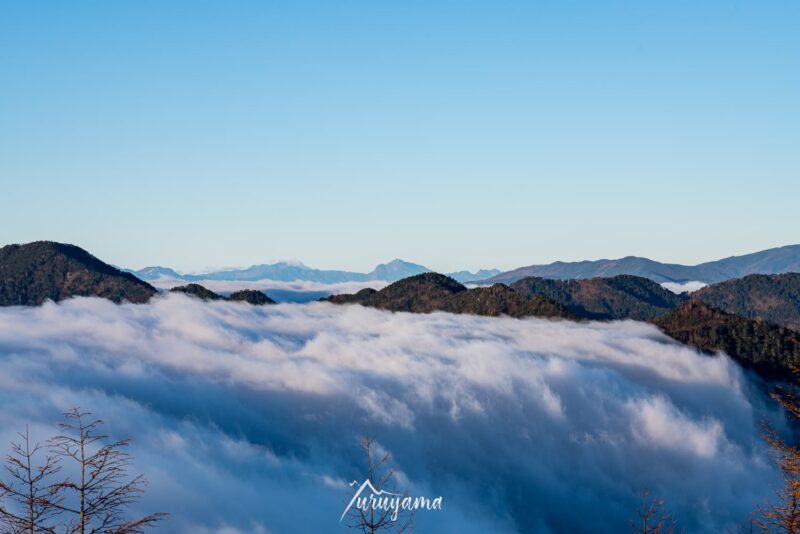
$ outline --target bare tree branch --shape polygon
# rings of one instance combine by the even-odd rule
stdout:
[[[366,534],[374,534],[381,531],[403,534],[413,532],[413,526],[414,512],[410,510],[403,510],[395,517],[392,509],[378,508],[371,506],[366,510],[355,506],[348,511],[348,528]],[[408,491],[401,493],[395,487],[395,472],[389,465],[391,458],[391,451],[386,451],[381,455],[377,450],[376,441],[366,431],[358,444],[366,457],[367,478],[377,491],[387,491],[395,494],[396,498],[402,499],[408,497]]]
[[[759,532],[796,534],[800,533],[800,448],[782,440],[774,430],[765,422],[763,426],[764,439],[770,447],[773,461],[781,473],[781,485],[775,489],[773,500],[757,507],[750,518],[750,531],[755,526]],[[790,421],[800,421],[800,404],[794,390],[800,382],[800,366],[796,363],[790,364],[791,376],[787,387],[778,387],[771,396],[781,405]]]
[[[58,504],[58,509],[71,517],[65,531],[66,534],[138,534],[153,526],[166,517],[162,512],[132,520],[124,517],[126,508],[140,499],[147,482],[140,474],[129,479],[128,470],[132,458],[124,449],[130,444],[129,439],[109,443],[109,437],[101,432],[102,420],[92,419],[90,413],[74,408],[64,414],[66,420],[59,425],[60,433],[49,441],[53,452],[65,460],[76,463],[80,479],[76,481],[67,479],[56,485],[60,490],[71,492],[75,505]]]
[[[42,464],[35,463],[42,448],[39,443],[31,444],[27,425],[24,433],[19,433],[20,441],[11,444],[12,451],[6,458],[4,469],[9,481],[0,481],[0,497],[3,501],[0,505],[0,523],[4,531],[16,534],[53,533],[57,524],[55,520],[61,511],[59,506],[63,499],[62,490],[56,485],[50,483],[50,479],[60,471],[59,459],[52,455],[45,455]],[[11,501],[11,507],[6,506],[7,501]]]
[[[676,520],[664,508],[664,499],[654,499],[650,497],[649,491],[646,487],[641,490],[641,502],[637,512],[637,519],[629,521],[632,532],[640,534],[674,534],[676,527]]]

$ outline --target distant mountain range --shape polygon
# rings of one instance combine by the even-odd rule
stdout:
[[[372,280],[393,282],[411,276],[432,271],[426,267],[398,259],[380,265],[368,273],[363,273],[335,270],[323,270],[311,268],[299,263],[280,262],[271,264],[261,264],[242,269],[232,269],[199,274],[191,274],[183,275],[168,267],[154,266],[136,270],[127,270],[142,280],[153,281],[163,278],[193,282],[205,280],[236,281],[247,281],[268,280],[289,282],[306,281],[328,284],[351,282],[363,282]],[[462,271],[450,273],[451,277],[463,283],[491,277],[501,273],[496,269],[483,269],[476,272]]]
[[[512,270],[484,279],[482,283],[504,283],[509,284],[530,276],[554,279],[585,279],[597,277],[609,277],[622,274],[635,275],[650,279],[658,283],[699,281],[709,284],[753,274],[776,274],[788,272],[800,272],[800,245],[791,245],[740,256],[736,256],[692,266],[662,263],[645,258],[631,256],[619,259],[571,262],[559,262],[543,265],[533,265]]]
[[[446,274],[460,283],[478,283],[484,285],[499,283],[510,284],[522,279],[533,276],[548,279],[587,279],[620,275],[635,275],[661,283],[701,282],[711,284],[752,274],[777,274],[789,272],[800,272],[800,245],[790,245],[741,256],[736,256],[692,266],[664,263],[640,257],[629,256],[623,258],[573,262],[556,262],[544,265],[533,265],[504,272],[494,269],[482,269],[476,272],[460,271]],[[367,273],[336,270],[323,270],[311,268],[299,263],[282,262],[256,265],[242,269],[230,269],[199,274],[181,274],[168,267],[155,266],[137,270],[127,270],[142,280],[153,281],[163,278],[193,282],[205,280],[236,281],[272,280],[285,282],[306,281],[328,284],[348,282],[383,281],[393,282],[407,277],[433,271],[422,265],[396,259],[390,262],[379,265]]]

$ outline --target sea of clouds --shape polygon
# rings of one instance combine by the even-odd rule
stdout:
[[[145,305],[117,305],[101,299],[81,298],[44,306],[0,308],[0,445],[4,446],[27,424],[39,440],[53,433],[61,412],[77,404],[103,418],[113,437],[132,437],[136,468],[151,481],[139,510],[170,512],[162,531],[184,533],[241,533],[345,532],[338,519],[353,492],[347,483],[365,478],[365,465],[357,443],[366,428],[392,456],[399,479],[412,495],[443,496],[443,510],[417,513],[417,532],[625,532],[643,486],[664,499],[687,532],[720,532],[742,520],[777,480],[759,433],[764,418],[781,425],[774,407],[735,363],[723,356],[709,357],[670,341],[652,326],[634,322],[591,323],[478,317],[440,313],[417,315],[319,303],[256,307],[240,303],[205,303],[172,293]]]

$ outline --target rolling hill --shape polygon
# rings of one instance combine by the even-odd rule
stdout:
[[[275,304],[276,302],[264,293],[261,291],[249,289],[245,289],[234,292],[228,296],[228,301],[241,302],[246,302],[253,305],[258,305]]]
[[[692,294],[692,298],[706,303],[716,308],[751,319],[760,319],[800,331],[800,273],[786,273],[777,275],[752,275],[708,286]]]
[[[720,351],[724,352],[746,367],[751,367],[763,375],[770,377],[787,377],[790,373],[790,365],[800,363],[800,333],[765,321],[749,319],[714,308],[705,303],[692,300],[685,303],[672,312],[656,320],[655,324],[671,337],[681,342],[707,352]]]
[[[562,305],[546,297],[535,295],[530,298],[523,296],[508,286],[501,284],[496,284],[489,287],[480,287],[457,293],[448,299],[443,310],[453,313],[489,316],[498,316],[503,315],[517,318],[530,317],[546,317],[577,318]]]
[[[173,287],[168,291],[171,293],[180,293],[197,298],[204,301],[209,301],[224,300],[224,297],[214,292],[199,284],[191,283],[186,285]]]
[[[275,304],[275,301],[262,292],[257,290],[247,289],[241,290],[234,292],[227,297],[216,293],[199,284],[191,283],[186,285],[173,287],[168,291],[172,293],[181,293],[205,301],[221,301],[242,302],[254,305],[258,305]]]
[[[608,320],[620,319],[651,320],[667,313],[684,301],[685,297],[673,293],[649,279],[628,275],[618,275],[610,278],[594,278],[586,280],[556,280],[537,277],[528,277],[513,283],[511,287],[519,294],[527,297],[542,296],[561,304],[572,314],[585,319]]]
[[[103,262],[77,246],[46,241],[40,241],[21,245],[10,245],[0,248],[0,305],[38,305],[47,300],[57,301],[76,296],[94,296],[106,298],[116,302],[144,303],[156,294],[156,289],[146,282]]]

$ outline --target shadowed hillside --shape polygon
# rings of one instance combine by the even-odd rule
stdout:
[[[332,302],[353,302],[372,307],[394,311],[402,311],[424,313],[445,309],[450,298],[456,294],[467,291],[467,288],[453,279],[441,274],[429,272],[405,278],[393,283],[379,291],[360,291],[351,297],[346,296],[340,299],[328,298]]]
[[[692,298],[706,303],[722,310],[752,319],[761,319],[800,331],[800,273],[787,273],[778,275],[751,275],[740,279],[732,280],[706,287],[692,294]]]
[[[520,280],[510,285],[516,292],[527,297],[542,296],[561,304],[571,313],[579,317],[590,319],[609,320],[620,319],[651,320],[667,313],[684,301],[685,297],[672,293],[649,279],[628,275],[620,275],[610,278],[596,278],[585,280],[559,280],[531,277]]]
[[[260,305],[275,304],[275,301],[262,292],[257,290],[247,289],[240,290],[233,293],[227,298],[214,292],[199,284],[191,283],[186,285],[173,287],[169,292],[176,293],[182,293],[204,301],[221,301],[223,300],[235,302],[243,302],[254,305]]]
[[[378,293],[378,291],[372,288],[365,288],[354,294],[340,294],[322,298],[319,300],[330,302],[336,304],[349,304],[354,303],[366,305],[365,303],[374,295]]]
[[[518,318],[533,316],[542,317],[552,317],[577,318],[566,310],[564,306],[548,298],[537,295],[531,298],[521,295],[511,288],[502,284],[496,284],[490,287],[482,287],[460,292],[450,297],[444,307],[444,311],[489,316],[505,315]]]
[[[149,284],[96,258],[81,248],[71,245],[45,241],[40,241],[22,245],[10,245],[0,248],[0,305],[38,305],[49,299],[58,301],[75,296],[94,296],[106,298],[116,302],[145,303],[157,290]]]
[[[275,304],[276,302],[261,291],[249,289],[244,289],[232,293],[228,298],[229,301],[237,301],[246,302],[253,305],[258,305]]]
[[[656,320],[655,324],[670,336],[679,341],[707,352],[722,351],[746,366],[754,368],[763,374],[787,376],[789,363],[800,363],[800,333],[765,321],[748,319],[716,309],[702,302],[688,301],[671,313]]]
[[[173,287],[169,291],[173,293],[182,293],[205,301],[218,300],[224,300],[224,297],[210,290],[199,284],[191,283],[186,285]]]

